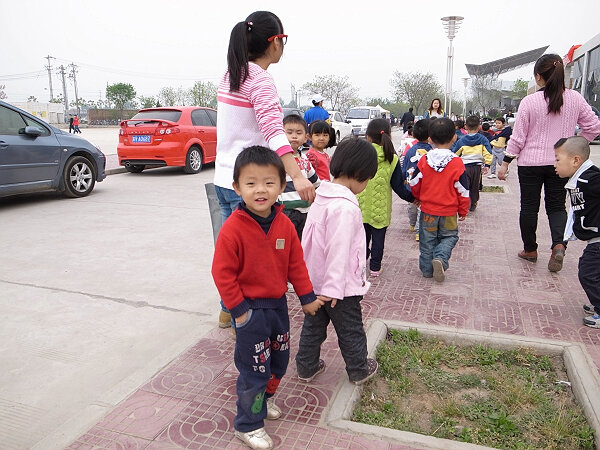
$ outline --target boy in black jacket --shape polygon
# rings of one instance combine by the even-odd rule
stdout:
[[[590,152],[589,142],[583,137],[576,136],[560,139],[555,145],[555,170],[558,175],[563,178],[569,177],[566,187],[570,200],[568,218],[564,237],[565,241],[577,239],[584,240],[588,242],[579,261],[579,280],[591,304],[582,306],[585,312],[591,315],[582,319],[585,325],[594,328],[600,328],[600,171],[589,158]]]

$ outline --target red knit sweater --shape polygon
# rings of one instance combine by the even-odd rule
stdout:
[[[283,206],[277,206],[277,211],[267,235],[259,224],[245,211],[238,209],[227,219],[220,230],[216,244],[212,268],[213,279],[225,306],[229,309],[233,317],[238,317],[251,308],[276,308],[280,306],[282,299],[287,291],[287,280],[291,282],[303,305],[314,301],[315,297],[303,256],[302,246],[292,223],[281,211]]]

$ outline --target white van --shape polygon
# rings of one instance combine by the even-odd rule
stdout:
[[[359,106],[349,109],[346,119],[351,123],[354,135],[365,136],[368,123],[373,119],[381,117],[381,112],[379,108],[375,106]]]

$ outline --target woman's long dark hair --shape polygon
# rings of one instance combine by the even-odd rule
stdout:
[[[441,100],[438,98],[434,98],[432,101],[430,106],[428,110],[430,114],[434,111],[433,107],[433,103],[437,100],[439,105],[436,111],[439,114],[443,114],[443,110]]]
[[[283,26],[279,18],[273,13],[266,11],[256,11],[249,15],[245,21],[237,23],[231,31],[227,57],[227,62],[229,75],[230,89],[233,92],[238,91],[242,83],[246,80],[248,73],[248,62],[263,56],[270,44],[267,39],[273,36],[283,33]]]
[[[558,114],[562,108],[563,102],[563,95],[565,90],[564,75],[564,67],[562,59],[558,54],[547,54],[540,57],[536,62],[534,68],[534,75],[538,75],[544,80],[545,84],[543,89],[544,93],[544,98],[548,100],[548,113]]]
[[[391,137],[391,127],[389,121],[385,119],[372,119],[367,126],[366,134],[374,144],[382,146],[385,160],[392,163],[395,152],[394,146]]]

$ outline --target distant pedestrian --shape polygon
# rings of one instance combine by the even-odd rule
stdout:
[[[499,132],[489,138],[492,151],[493,158],[490,169],[491,173],[487,176],[490,179],[496,178],[496,172],[498,167],[502,164],[504,157],[504,151],[512,133],[512,128],[506,125],[506,120],[500,116],[495,119],[495,126],[498,131]]]
[[[568,180],[565,186],[570,200],[566,227],[564,235],[564,241],[579,239],[588,242],[579,260],[578,271],[579,281],[587,296],[590,304],[583,305],[584,311],[591,315],[583,319],[584,325],[594,328],[600,328],[600,194],[600,169],[589,159],[590,149],[589,143],[586,138],[577,136],[559,140],[555,145],[555,170],[558,176]]]
[[[456,155],[461,157],[465,166],[465,171],[468,181],[470,205],[469,211],[473,212],[476,210],[479,199],[479,191],[482,172],[482,164],[484,167],[483,174],[487,174],[492,160],[491,147],[487,138],[478,132],[480,124],[478,116],[469,116],[466,121],[467,134],[456,141],[452,148]]]
[[[430,119],[421,119],[415,123],[412,129],[412,133],[417,142],[408,149],[402,159],[402,170],[405,178],[409,184],[412,179],[418,163],[422,156],[427,154],[432,148],[428,141],[429,137],[429,129]],[[419,242],[419,221],[421,212],[419,207],[415,202],[408,205],[407,211],[409,222],[410,230],[415,232],[415,240]]]
[[[414,197],[421,201],[421,214],[419,228],[420,239],[419,246],[420,250],[419,267],[424,277],[440,282],[444,281],[452,251],[459,239],[458,233],[457,212],[459,221],[463,221],[468,213],[469,202],[468,183],[465,172],[465,167],[461,159],[449,149],[456,138],[453,121],[446,118],[440,118],[431,122],[429,128],[429,139],[435,147],[420,159],[411,182],[411,191]]]
[[[446,115],[443,109],[441,104],[441,100],[438,98],[434,98],[436,99],[433,99],[430,106],[424,113],[424,118],[439,118],[446,117]]]
[[[566,179],[562,179],[555,173],[553,144],[561,138],[574,135],[575,125],[579,124],[582,136],[589,140],[600,134],[600,121],[593,112],[590,106],[577,91],[565,88],[563,60],[558,54],[546,54],[539,58],[534,67],[534,75],[537,83],[542,89],[525,97],[521,102],[511,137],[505,152],[504,160],[497,173],[498,179],[505,180],[510,162],[517,157],[521,205],[519,222],[524,249],[518,253],[518,257],[534,263],[538,258],[536,233],[542,186],[544,190],[545,207],[549,222],[552,242],[551,246],[552,252],[548,265],[548,271],[557,272],[562,269],[566,246],[564,239],[564,233],[567,217],[565,206],[565,187]]]
[[[371,286],[366,277],[365,238],[361,212],[356,195],[365,189],[369,180],[377,173],[377,154],[372,145],[363,139],[348,137],[341,141],[332,157],[331,166],[333,181],[323,182],[317,190],[315,202],[309,210],[302,241],[305,261],[316,294],[323,300],[329,300],[313,315],[305,314],[296,359],[298,378],[302,381],[308,383],[325,370],[325,361],[320,358],[321,346],[327,337],[328,324],[332,322],[337,335],[337,340],[346,368],[349,381],[355,384],[363,384],[377,372],[377,361],[367,357],[367,340],[364,327],[360,302]]]
[[[410,107],[408,111],[404,113],[400,121],[400,124],[403,128],[403,132],[406,133],[408,126],[409,123],[414,122],[415,117],[413,113],[413,107]]]
[[[72,133],[74,125],[74,119],[72,115],[71,115],[69,119],[69,133]]]
[[[79,128],[79,119],[78,115],[75,115],[73,119],[73,127],[74,133],[81,133],[81,131]]]
[[[325,98],[320,94],[315,94],[312,99],[313,107],[308,110],[304,113],[304,119],[309,127],[311,123],[320,120],[329,120],[329,114],[323,107],[323,102]]]

